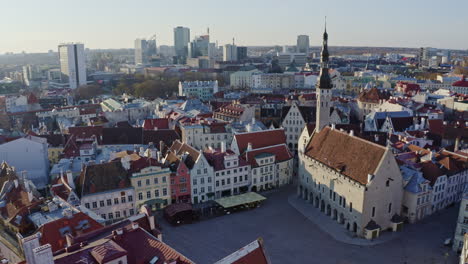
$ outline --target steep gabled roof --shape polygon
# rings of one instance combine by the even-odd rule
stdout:
[[[260,155],[270,154],[275,156],[275,161],[277,162],[281,162],[292,159],[293,157],[292,153],[289,150],[286,145],[287,144],[282,144],[278,145],[266,147],[255,149],[251,151],[246,151],[244,157],[247,162],[248,163],[253,167],[257,167],[259,166],[256,161],[256,157]]]
[[[359,101],[364,102],[377,103],[381,100],[387,100],[390,98],[390,94],[386,91],[382,91],[375,87],[374,87],[359,94],[358,99]]]
[[[103,140],[102,145],[128,144],[143,144],[143,130],[141,127],[137,128],[129,128],[119,127],[117,128],[103,128]]]
[[[253,132],[242,133],[234,135],[240,154],[244,153],[247,148],[249,143],[251,143],[253,149],[282,144],[286,144],[286,137],[285,133],[283,129],[274,129],[270,130],[266,130]]]
[[[120,161],[115,161],[106,163],[89,165],[83,170],[78,179],[78,194],[81,194],[81,197],[85,195],[107,191],[125,188],[129,187],[130,183],[127,172],[123,167]]]
[[[187,153],[189,153],[188,154],[183,161],[187,166],[191,170],[196,161],[200,157],[201,153],[191,146],[185,143],[183,143],[178,140],[175,140],[169,149],[167,154],[166,161],[167,163],[171,163],[176,162],[176,161],[182,159],[183,155]]]
[[[386,149],[379,145],[334,129],[326,127],[319,132],[314,134],[306,149],[304,154],[338,171],[342,174],[362,184],[368,184],[368,174],[375,174],[377,167],[384,156]]]
[[[180,139],[180,137],[178,133],[174,130],[166,129],[160,129],[156,130],[144,130],[143,133],[143,144],[148,144],[151,142],[153,142],[155,146],[159,149],[160,147],[160,141],[164,142],[166,146],[171,146],[174,141]]]
[[[298,109],[301,115],[305,122],[306,123],[315,122],[316,116],[316,107],[304,106],[297,106]],[[291,108],[291,106],[284,106],[282,110],[282,115],[281,120],[284,120],[289,112]]]
[[[103,133],[103,127],[101,126],[81,126],[79,127],[70,127],[68,131],[70,135],[73,135],[75,140],[84,139],[89,139],[95,137],[99,144],[101,144],[101,140]]]

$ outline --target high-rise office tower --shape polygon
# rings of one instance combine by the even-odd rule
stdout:
[[[227,44],[224,46],[223,53],[223,61],[236,61],[238,60],[237,47],[235,44]]]
[[[202,56],[209,56],[209,45],[210,47],[209,39],[209,35],[201,35],[203,36],[198,36],[190,43],[189,48],[189,57],[194,58],[196,58]]]
[[[148,48],[147,41],[144,39],[136,39],[135,42],[135,48],[134,46],[135,54],[135,65],[141,64],[145,64],[148,62],[148,58],[146,56],[146,52]]]
[[[156,41],[156,37],[154,36],[149,39],[150,40],[142,39],[136,39],[135,42],[135,65],[141,64],[145,65],[149,62],[151,58],[157,54]]]
[[[310,44],[309,41],[309,36],[305,35],[299,35],[297,38],[297,52],[302,53],[308,53],[309,51]]]
[[[75,89],[80,86],[85,85],[87,81],[84,48],[84,44],[72,43],[67,44],[60,44],[58,47],[59,58],[61,73],[61,81],[69,84],[70,89]]]
[[[247,51],[247,47],[239,47],[238,45],[237,50],[237,57],[238,61],[240,61],[244,60],[248,58]]]
[[[174,28],[174,45],[176,56],[179,58],[186,58],[188,55],[188,48],[190,40],[190,29],[188,28],[179,26],[179,27]]]

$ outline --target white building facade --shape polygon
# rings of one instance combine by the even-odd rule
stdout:
[[[72,43],[68,44],[62,44],[58,46],[59,60],[60,61],[61,77],[62,82],[69,83],[69,88],[74,89],[78,88],[79,86],[86,85],[87,81],[86,64],[85,59],[84,44]]]

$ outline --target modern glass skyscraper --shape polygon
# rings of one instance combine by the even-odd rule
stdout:
[[[81,86],[86,84],[87,80],[86,71],[86,67],[84,49],[84,44],[74,43],[67,44],[60,44],[58,47],[59,58],[61,73],[61,82],[68,82],[71,89],[75,89]]]
[[[156,55],[157,53],[156,40],[156,36],[152,36],[149,40],[143,39],[136,39],[135,42],[135,48],[134,46],[135,54],[135,65],[141,64],[144,65],[148,64],[152,57]]]
[[[186,58],[188,54],[188,47],[190,40],[190,29],[188,28],[179,26],[179,27],[174,28],[174,45],[176,56],[179,58]]]
[[[300,53],[308,53],[309,51],[310,44],[309,41],[309,36],[305,35],[299,35],[297,38],[297,52]]]

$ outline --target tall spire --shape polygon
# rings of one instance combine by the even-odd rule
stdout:
[[[332,87],[331,79],[328,72],[329,55],[328,48],[328,34],[326,28],[326,16],[325,18],[325,26],[323,36],[323,42],[321,56],[321,69],[320,73],[319,80],[317,83],[317,88],[324,89],[331,89]]]
[[[321,57],[321,64],[322,68],[324,65],[327,69],[328,67],[329,56],[328,47],[328,35],[326,25],[326,15],[325,18],[325,24],[323,36],[323,43]]]

